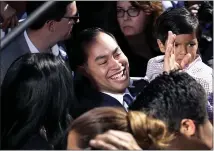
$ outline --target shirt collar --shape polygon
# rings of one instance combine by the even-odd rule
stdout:
[[[31,53],[39,53],[39,51],[31,41],[29,38],[27,33],[25,29],[24,34],[24,36],[28,45],[29,49],[30,49]]]
[[[25,29],[24,34],[24,36],[28,45],[29,49],[30,49],[31,53],[39,53],[39,51],[36,47],[32,42],[29,37]],[[60,51],[60,49],[58,45],[56,45],[58,44],[54,45],[51,49],[53,55],[58,56],[61,51],[62,54],[64,56],[66,56],[66,53],[62,50]]]
[[[201,55],[197,55],[195,60],[186,67],[185,70],[187,70],[192,67],[195,63],[200,62],[202,62],[202,60],[200,56]]]
[[[106,91],[102,91],[102,93],[104,93],[114,98],[119,101],[123,106],[124,102],[123,104],[123,98],[124,94],[129,94],[133,99],[133,97],[130,93],[128,89],[129,88],[126,88],[125,93],[121,94],[121,93],[116,94],[107,92]]]

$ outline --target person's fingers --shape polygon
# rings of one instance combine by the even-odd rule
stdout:
[[[170,60],[170,70],[177,70],[181,68],[179,64],[177,63],[175,59],[175,55],[173,54],[172,53]]]
[[[132,135],[130,133],[126,132],[119,131],[113,130],[109,130],[108,133],[120,139],[121,140],[130,141],[130,139],[134,139]]]
[[[172,36],[172,32],[170,31],[168,31],[168,35],[166,43],[166,47],[169,46],[167,45],[171,43]]]
[[[116,137],[108,132],[106,132],[106,133],[98,135],[94,138],[97,140],[102,140],[106,142],[117,146],[117,143],[121,141],[118,137]]]
[[[191,10],[191,13],[195,15],[198,13],[198,10]]]
[[[92,148],[93,147],[97,149],[108,150],[117,150],[119,149],[114,146],[101,140],[90,140],[89,144]]]
[[[167,45],[175,43],[174,42],[176,37],[175,33],[174,35],[171,31],[168,31],[168,36],[166,46],[167,48]]]
[[[175,64],[175,70],[181,69],[181,67],[176,61]]]
[[[135,149],[140,149],[140,148],[131,134],[125,132],[113,131],[111,130],[103,134],[97,135],[94,140],[97,141],[102,141],[102,146],[109,144],[107,145],[109,145],[113,146],[118,149],[128,149],[126,150]]]
[[[191,6],[190,5],[189,10],[195,9],[196,10],[197,10],[201,7],[199,6],[201,5],[195,4]]]
[[[18,17],[15,15],[14,19],[15,23],[14,25],[17,26],[18,24]]]
[[[4,21],[2,24],[2,28],[4,32],[6,29],[7,29],[11,22],[11,19],[10,18],[5,20]]]
[[[12,17],[11,18],[10,28],[14,28],[15,26],[15,17],[14,16]]]
[[[176,36],[177,35],[173,34],[173,38],[172,45],[173,46],[172,50],[172,54],[175,54],[175,42]]]
[[[186,54],[182,60],[180,65],[183,70],[187,65],[188,65],[191,60],[191,54],[189,53],[187,54]]]
[[[169,72],[171,69],[171,58],[172,44],[169,44],[166,49],[164,59],[164,71]]]
[[[121,149],[132,150],[130,149],[135,150],[141,150],[141,149],[134,138],[133,135],[130,134],[130,133],[119,131],[111,131],[113,130],[109,131],[109,135],[110,134],[118,138],[119,138],[120,141],[117,147],[117,148]]]

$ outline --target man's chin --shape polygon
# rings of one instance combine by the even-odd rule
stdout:
[[[126,87],[127,89],[129,85],[129,81],[128,83],[121,85],[115,85],[114,89],[115,93],[124,93],[126,89]]]

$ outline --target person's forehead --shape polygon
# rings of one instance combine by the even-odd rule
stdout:
[[[176,37],[175,41],[183,41],[192,40],[196,40],[197,38],[195,33],[191,33],[193,34],[184,34],[176,35]]]
[[[104,33],[100,33],[89,46],[88,49],[89,49],[88,53],[89,57],[96,57],[100,55],[108,55],[112,53],[118,46],[115,40],[110,36]]]
[[[130,2],[128,1],[118,1],[117,4],[118,7],[123,7],[124,8],[131,7],[132,6]]]

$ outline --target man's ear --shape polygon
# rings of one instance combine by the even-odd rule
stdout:
[[[164,53],[165,53],[165,47],[159,38],[158,40],[157,38],[157,43],[161,52]]]
[[[196,130],[196,126],[193,120],[189,119],[183,119],[180,124],[180,133],[181,133],[186,136],[189,137],[193,136],[194,134],[195,136]]]
[[[53,20],[48,20],[45,24],[49,30],[49,31],[54,32],[55,30],[55,26],[54,26],[56,22]]]

